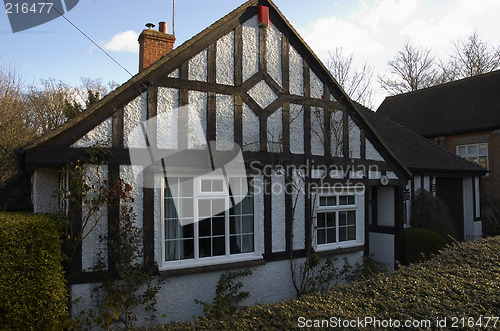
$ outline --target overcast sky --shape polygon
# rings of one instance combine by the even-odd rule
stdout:
[[[358,64],[366,62],[375,68],[375,73],[379,74],[387,70],[387,63],[402,46],[406,38],[414,44],[433,48],[438,57],[444,57],[450,49],[451,41],[464,38],[477,30],[482,39],[494,45],[500,45],[500,0],[341,0],[275,0],[274,2],[321,60],[327,60],[329,51],[342,46],[347,53],[353,53]],[[115,81],[122,84],[131,76],[111,60],[66,21],[61,17],[37,27],[13,34],[5,10],[0,16],[0,62],[18,69],[27,84],[37,84],[41,79],[52,78],[74,85],[80,85],[80,77],[101,78],[105,81]],[[172,13],[172,0],[80,0],[77,6],[66,14],[67,18],[95,41],[129,71],[135,75],[138,70],[138,47],[137,38],[147,22],[167,21],[171,33]],[[243,3],[243,0],[176,0],[176,45],[179,45],[204,29]],[[384,93],[378,89],[376,103],[383,101]],[[379,88],[375,76],[372,87]]]

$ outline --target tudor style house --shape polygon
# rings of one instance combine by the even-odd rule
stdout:
[[[52,193],[66,183],[60,172],[60,168],[84,158],[86,147],[99,143],[109,148],[110,154],[105,165],[89,164],[86,168],[91,178],[105,178],[112,184],[120,179],[131,185],[138,225],[144,229],[144,258],[155,261],[168,280],[158,295],[158,311],[172,319],[188,319],[202,311],[192,300],[211,301],[221,272],[249,267],[253,273],[242,281],[251,295],[245,303],[270,302],[294,296],[290,262],[291,254],[300,260],[313,251],[348,258],[351,263],[359,262],[364,254],[370,254],[393,267],[396,261],[403,261],[403,232],[412,198],[420,188],[440,187],[441,176],[445,187],[447,175],[457,179],[450,188],[460,189],[461,197],[453,196],[463,208],[462,218],[464,238],[477,236],[474,221],[479,203],[477,181],[483,170],[435,147],[403,128],[352,102],[271,0],[250,0],[179,47],[173,48],[173,38],[160,23],[160,31],[144,30],[139,38],[141,49],[139,73],[93,106],[53,131],[41,137],[20,151],[26,171],[32,175],[32,199],[35,212],[49,212],[60,206]],[[71,281],[71,297],[82,299],[73,306],[74,312],[92,306],[90,271],[96,262],[96,253],[106,250],[99,238],[117,218],[117,210],[104,208],[101,212],[101,221],[82,243],[74,259]],[[74,201],[67,209],[74,226],[80,226],[87,207]]]
[[[495,203],[500,196],[500,93],[500,71],[493,72],[464,79],[408,93],[387,97],[377,110],[378,113],[412,130],[452,153],[478,164],[489,171],[487,175],[481,178],[481,192],[487,214],[482,216],[489,217],[493,216],[488,206]]]

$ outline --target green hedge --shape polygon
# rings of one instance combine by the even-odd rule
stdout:
[[[429,319],[434,322],[437,317],[447,317],[447,326],[451,327],[451,317],[472,318],[500,316],[500,236],[475,242],[460,243],[444,250],[442,254],[424,262],[403,267],[396,272],[381,274],[367,280],[340,287],[322,296],[317,294],[272,304],[258,305],[239,310],[236,314],[217,321],[201,318],[192,323],[173,323],[166,326],[159,326],[154,329],[227,329],[231,330],[254,329],[286,329],[297,328],[299,316],[309,319],[327,319],[334,317],[345,319],[354,319],[370,316],[380,319],[417,320]]]
[[[46,215],[17,213],[0,213],[0,330],[52,330],[59,329],[67,314],[67,293],[61,261],[60,239],[55,221]]]
[[[422,228],[411,228],[405,230],[405,260],[407,264],[411,263],[420,262],[430,257],[434,254],[438,254],[440,250],[446,246],[446,241],[437,233],[431,230]]]

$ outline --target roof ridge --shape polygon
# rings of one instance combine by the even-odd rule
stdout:
[[[402,96],[406,96],[411,94],[415,94],[419,92],[429,91],[429,90],[433,89],[437,89],[442,87],[446,87],[453,84],[464,83],[462,82],[467,81],[475,79],[483,78],[486,76],[497,74],[500,74],[500,69],[496,70],[485,73],[467,77],[459,78],[461,79],[454,80],[431,86],[426,87],[412,91],[410,91],[394,95],[387,96],[385,99],[390,99]]]

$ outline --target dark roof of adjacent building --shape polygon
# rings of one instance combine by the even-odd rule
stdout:
[[[383,141],[389,148],[399,161],[413,173],[454,172],[468,173],[471,172],[486,172],[486,170],[478,165],[461,158],[438,146],[432,143],[423,137],[401,125],[359,104],[356,104],[357,110],[361,113]]]
[[[500,128],[500,70],[493,72],[407,93],[386,98],[377,111],[388,118],[405,126],[415,132],[425,137],[433,137],[450,134],[472,132]]]

